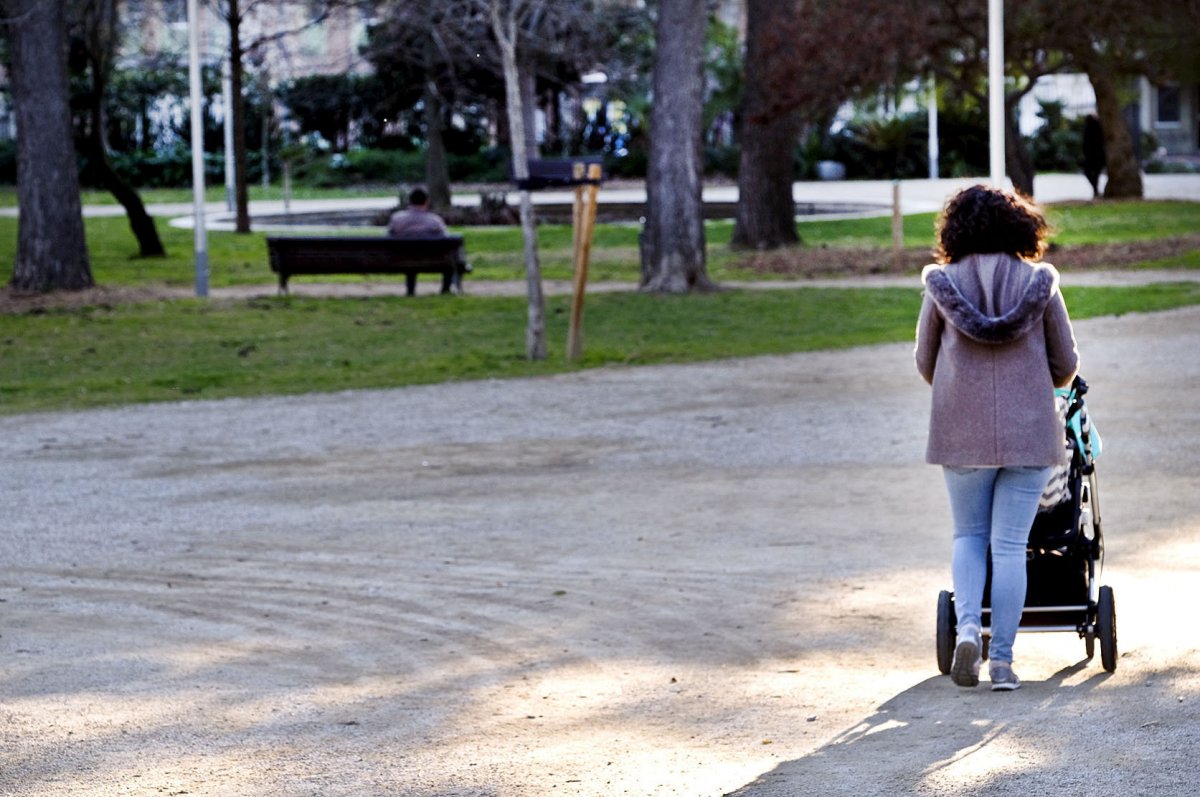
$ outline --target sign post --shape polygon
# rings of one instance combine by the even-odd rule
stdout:
[[[903,217],[901,206],[901,183],[900,179],[894,179],[892,185],[892,232],[893,254],[893,267],[896,272],[902,271],[903,267],[904,248]]]
[[[573,168],[573,177],[581,182],[575,189],[574,225],[575,230],[573,298],[569,322],[566,354],[568,362],[575,362],[582,354],[582,315],[590,257],[590,252],[597,212],[597,198],[602,167],[598,164],[587,165],[585,176],[583,163],[576,163]]]
[[[592,238],[597,214],[597,195],[603,176],[601,158],[594,156],[586,156],[579,158],[529,160],[528,165],[528,177],[516,180],[517,187],[524,191],[574,187],[573,224],[573,300],[569,319],[566,358],[571,363],[582,355],[582,314]]]

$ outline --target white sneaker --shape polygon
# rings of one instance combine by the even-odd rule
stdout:
[[[963,687],[974,687],[978,685],[982,658],[982,646],[981,631],[979,627],[974,625],[966,625],[959,630],[951,669],[951,679],[957,685]]]

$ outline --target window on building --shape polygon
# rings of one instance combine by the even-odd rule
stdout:
[[[1156,120],[1159,125],[1178,125],[1181,121],[1181,93],[1179,85],[1164,85],[1157,88],[1157,109]]]

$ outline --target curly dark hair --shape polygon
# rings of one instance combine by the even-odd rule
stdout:
[[[934,251],[936,262],[945,263],[957,261],[971,254],[1002,252],[1030,260],[1039,260],[1046,251],[1048,227],[1042,212],[1032,201],[1017,194],[977,185],[962,190],[948,200],[936,223],[937,245]]]

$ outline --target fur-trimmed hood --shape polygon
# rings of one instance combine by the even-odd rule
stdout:
[[[995,345],[1009,343],[1022,338],[1041,322],[1048,303],[1058,289],[1058,274],[1054,268],[1046,264],[1028,264],[1032,272],[1016,304],[999,316],[987,315],[965,296],[945,267],[936,264],[925,267],[921,276],[927,292],[947,322],[968,337],[981,343]]]

